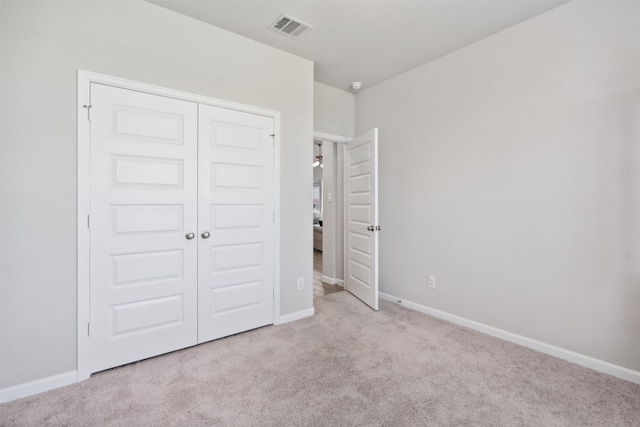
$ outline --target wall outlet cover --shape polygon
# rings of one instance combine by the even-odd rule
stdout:
[[[431,275],[429,275],[428,278],[428,287],[431,288],[436,288],[436,277]]]

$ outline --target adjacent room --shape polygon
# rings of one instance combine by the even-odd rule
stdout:
[[[0,425],[415,425],[640,426],[640,2],[633,0],[108,0],[0,0]]]

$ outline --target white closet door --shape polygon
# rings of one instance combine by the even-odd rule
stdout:
[[[274,193],[273,144],[274,122],[273,118],[204,105],[199,106],[199,204],[198,210],[199,234],[198,270],[199,284],[199,320],[198,341],[203,342],[273,323],[274,227]]]
[[[91,245],[91,276],[90,373],[197,344],[197,239],[187,240],[187,232],[197,233],[197,104],[98,84],[91,84],[91,198],[90,221]]]

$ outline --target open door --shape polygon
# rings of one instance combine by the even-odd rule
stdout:
[[[346,144],[345,157],[345,289],[375,310],[378,310],[378,232],[381,228],[378,224],[378,184],[377,180],[378,166],[378,148],[377,144],[378,136],[377,127],[357,137]]]

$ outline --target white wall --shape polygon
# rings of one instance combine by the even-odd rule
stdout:
[[[355,114],[355,96],[351,93],[322,84],[314,82],[314,131],[336,135],[350,137],[354,136]]]
[[[311,169],[313,126],[313,63],[139,0],[110,1],[1,1],[1,99],[0,104],[2,156],[1,165],[1,240],[0,388],[76,369],[76,148],[77,68],[165,87],[280,111],[282,115],[281,196],[282,230],[281,241],[282,315],[312,308],[312,286],[300,292],[295,287],[296,277],[304,277],[307,284],[312,284]]]
[[[378,125],[380,134],[380,291],[625,367],[640,371],[640,3],[635,1],[574,1],[463,49],[366,90],[356,96],[356,134]],[[437,276],[437,289],[427,289],[427,274]]]
[[[323,174],[323,214],[322,269],[323,281],[334,284],[338,283],[342,284],[343,274],[343,205],[342,201],[343,193],[343,186],[342,175],[339,171],[342,165],[338,160],[338,152],[341,148],[341,144],[329,141],[323,141],[323,148],[324,165]]]

